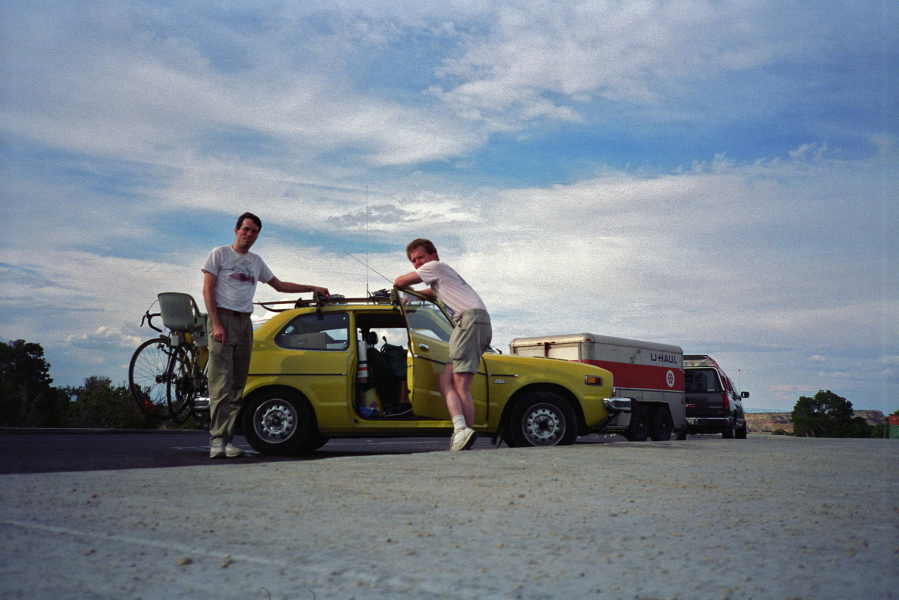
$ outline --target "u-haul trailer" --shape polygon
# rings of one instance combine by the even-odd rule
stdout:
[[[686,425],[684,394],[683,352],[678,346],[585,333],[514,339],[509,346],[511,354],[530,357],[540,357],[580,362],[598,366],[612,372],[618,412],[613,413],[603,431],[624,434],[630,441],[657,440],[670,440],[672,433],[676,431],[679,439],[685,439]],[[617,400],[626,397],[630,402]]]

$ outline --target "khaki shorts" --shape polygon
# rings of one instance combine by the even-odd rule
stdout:
[[[479,309],[473,309],[463,312],[458,323],[452,332],[449,344],[449,355],[452,362],[454,373],[476,373],[482,356],[492,341],[492,327],[489,315],[486,311]]]

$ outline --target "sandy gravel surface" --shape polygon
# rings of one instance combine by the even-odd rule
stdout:
[[[206,467],[0,476],[0,594],[1,598],[218,599],[575,599],[796,599],[899,598],[899,443],[888,440],[814,440],[755,435],[744,441],[708,436],[664,443],[580,444],[567,448],[482,450],[456,454],[445,452],[257,464],[215,462]]]

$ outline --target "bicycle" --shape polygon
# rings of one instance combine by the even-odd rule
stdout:
[[[209,408],[207,367],[208,359],[206,315],[201,313],[193,297],[184,293],[167,292],[158,294],[160,313],[151,313],[152,305],[143,316],[141,326],[145,323],[162,335],[145,341],[135,350],[129,366],[129,387],[133,398],[142,412],[150,417],[182,423],[192,416],[204,421],[208,420]],[[152,320],[157,317],[162,317],[163,328],[156,326]]]

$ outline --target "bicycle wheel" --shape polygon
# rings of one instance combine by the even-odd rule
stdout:
[[[170,411],[167,397],[169,364],[173,351],[167,338],[161,337],[144,341],[137,349],[133,355],[129,366],[129,386],[131,394],[141,411],[148,416],[161,419],[170,419]]]
[[[183,344],[176,349],[169,366],[167,381],[167,401],[171,419],[179,423],[183,423],[192,415],[194,399],[204,392],[204,385],[196,347],[190,344]]]

